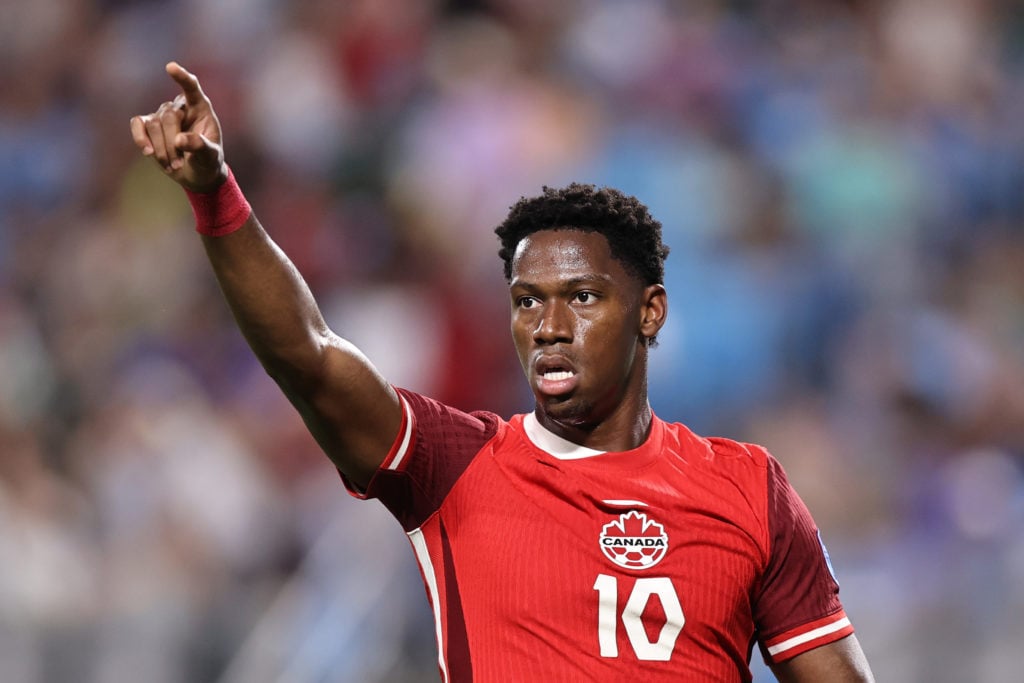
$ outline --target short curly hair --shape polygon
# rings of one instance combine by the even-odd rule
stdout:
[[[591,184],[574,183],[560,189],[544,186],[542,195],[530,198],[523,197],[511,207],[507,218],[495,230],[501,244],[499,255],[504,263],[505,280],[511,282],[513,258],[517,247],[522,239],[538,231],[549,229],[574,229],[589,232],[597,232],[605,236],[610,246],[612,256],[623,264],[627,270],[645,285],[660,284],[664,281],[664,262],[670,249],[662,243],[662,224],[652,217],[647,207],[634,197],[612,188],[598,188]]]

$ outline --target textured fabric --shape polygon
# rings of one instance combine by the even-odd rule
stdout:
[[[199,193],[186,189],[185,191],[194,215],[196,231],[204,236],[220,237],[233,233],[242,227],[252,213],[251,207],[241,190],[231,169],[229,167],[227,179],[214,191],[207,193]]]
[[[378,497],[405,526],[417,556],[437,622],[442,679],[453,681],[621,681],[750,681],[749,658],[756,639],[775,662],[851,633],[810,514],[786,481],[780,465],[763,448],[722,439],[703,439],[683,427],[655,419],[648,440],[635,450],[562,461],[537,447],[523,430],[523,415],[504,421],[489,413],[465,414],[410,392],[400,391],[408,415],[391,453],[361,497]]]

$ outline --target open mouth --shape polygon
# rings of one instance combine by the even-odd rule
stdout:
[[[545,371],[541,374],[542,378],[548,381],[560,381],[569,379],[575,376],[574,372],[569,370],[555,369]]]
[[[550,396],[564,396],[575,390],[578,383],[578,377],[576,371],[566,359],[556,356],[550,356],[537,359],[535,367],[537,375],[536,389],[542,394]]]

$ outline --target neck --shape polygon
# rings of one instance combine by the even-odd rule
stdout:
[[[602,419],[592,421],[586,420],[568,420],[555,417],[546,412],[538,405],[535,412],[538,422],[545,428],[561,438],[580,446],[598,451],[611,452],[627,451],[638,447],[645,441],[650,433],[653,415],[645,393],[639,396],[634,405],[629,401],[624,401],[613,413]]]
[[[631,450],[641,445],[650,433],[653,416],[648,400],[647,387],[647,347],[637,346],[626,381],[607,390],[591,400],[576,405],[566,410],[567,406],[537,402],[535,412],[539,424],[556,435],[574,444],[595,450],[607,452],[619,452]]]

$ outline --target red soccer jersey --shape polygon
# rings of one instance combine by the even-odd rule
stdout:
[[[628,452],[600,453],[572,445],[543,429],[532,415],[517,415],[507,422],[490,413],[465,413],[401,389],[404,419],[393,449],[361,497],[378,497],[403,525],[415,550],[435,618],[442,681],[751,681],[749,663],[753,642],[759,642],[769,661],[780,661],[853,633],[838,598],[838,589],[810,514],[788,483],[779,463],[761,447],[723,439],[698,437],[683,426],[654,419],[649,437],[641,446]]]

